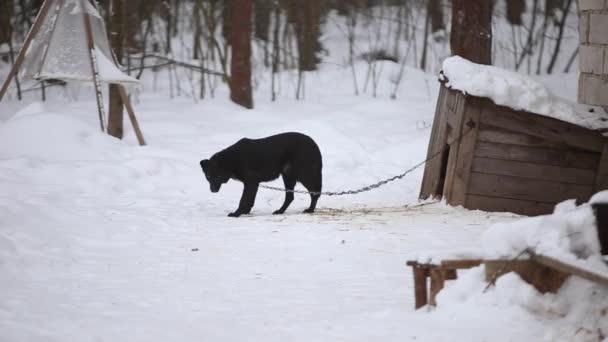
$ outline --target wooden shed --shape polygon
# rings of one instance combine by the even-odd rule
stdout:
[[[556,203],[568,199],[587,201],[593,193],[608,188],[608,140],[601,132],[546,116],[524,111],[519,111],[495,104],[491,99],[467,95],[442,85],[440,91],[428,149],[428,157],[438,154],[426,164],[420,195],[422,199],[430,197],[444,198],[448,204],[489,211],[507,211],[527,215],[549,214]]]

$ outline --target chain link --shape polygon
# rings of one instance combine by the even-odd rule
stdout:
[[[408,169],[404,172],[400,174],[367,186],[358,189],[335,192],[323,192],[289,189],[282,188],[264,185],[260,185],[261,188],[277,191],[294,193],[315,195],[334,196],[352,195],[370,191],[376,189],[389,183],[401,179],[425,164],[429,161],[435,158],[447,150],[449,146],[463,138],[471,132],[475,126],[475,124],[472,120],[466,123],[468,130],[456,138],[451,142],[441,149],[417,164]]]

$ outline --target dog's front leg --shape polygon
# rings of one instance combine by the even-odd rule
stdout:
[[[238,209],[234,212],[227,215],[230,217],[238,217],[243,214],[249,214],[254,205],[256,195],[258,189],[259,183],[250,182],[252,183],[245,183],[241,199],[239,205]]]

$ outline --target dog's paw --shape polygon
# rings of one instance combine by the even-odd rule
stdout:
[[[239,217],[241,214],[237,212],[232,212],[234,213],[230,213],[229,212],[228,217]]]
[[[273,215],[280,215],[284,213],[286,211],[282,210],[277,210],[273,212]]]
[[[303,213],[310,214],[314,213],[314,209],[309,209],[311,208],[304,210]]]

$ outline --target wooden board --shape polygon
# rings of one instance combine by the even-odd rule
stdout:
[[[500,143],[505,144],[518,145],[532,147],[542,147],[554,149],[569,150],[573,148],[565,144],[551,141],[535,136],[525,134],[506,130],[487,124],[482,123],[480,126],[479,141]]]
[[[486,211],[501,212],[510,212],[522,215],[532,216],[548,214],[553,212],[554,207],[557,202],[553,203],[504,198],[471,194],[468,194],[466,202],[466,208]]]
[[[436,110],[427,151],[427,158],[444,149],[447,137],[447,122],[446,124],[447,100],[449,91],[445,86],[440,86],[440,92],[438,97]],[[431,197],[441,197],[442,193],[442,181],[441,177],[442,171],[442,162],[444,159],[444,153],[440,153],[440,155],[428,161],[425,166],[419,198],[424,199]]]
[[[446,168],[446,173],[443,191],[443,197],[449,201],[452,191],[453,182],[455,175],[455,171],[460,149],[459,147],[462,141],[459,138],[462,132],[464,111],[467,104],[467,99],[463,94],[457,93],[454,110],[455,116],[455,120],[452,127],[450,127],[450,133],[448,137],[448,143],[450,147]]]
[[[517,273],[522,279],[535,287],[540,293],[557,292],[569,275],[553,268],[542,265],[532,260],[484,260],[485,270],[485,279],[490,283],[495,282],[497,278],[504,274],[511,272]]]
[[[500,127],[506,130],[519,132],[575,147],[596,152],[601,152],[603,148],[604,139],[600,133],[555,119],[535,114],[513,110],[506,107],[494,105],[492,101],[488,99],[480,99],[485,102],[484,107],[484,112],[481,118],[482,123],[488,124]]]
[[[536,262],[547,267],[554,269],[562,273],[576,276],[602,285],[608,287],[608,275],[596,272],[592,270],[579,267],[557,259],[555,258],[539,254],[532,253],[531,259]]]
[[[604,145],[603,150],[600,156],[599,166],[598,167],[594,184],[594,193],[599,191],[608,189],[608,140]]]
[[[571,184],[509,176],[485,174],[484,173],[472,172],[469,190],[470,194],[504,198],[553,203],[568,199],[576,199],[582,202],[588,200],[592,193],[594,187],[586,185]]]
[[[480,157],[475,157],[473,160],[472,170],[481,173],[522,177],[527,178],[553,181],[567,183],[586,185],[593,185],[595,181],[595,173],[593,170],[572,168],[517,161],[495,159]]]
[[[599,154],[590,152],[557,150],[553,149],[494,143],[479,141],[476,146],[475,157],[481,157],[508,160],[520,161],[565,167],[573,167],[583,169],[590,169],[594,170],[598,167],[599,159]]]
[[[480,117],[483,110],[480,99],[475,97],[467,97],[462,112],[460,126],[460,143],[455,146],[457,152],[452,159],[452,148],[450,151],[450,159],[448,162],[448,173],[446,179],[446,202],[452,205],[465,205],[471,170],[477,138]]]

